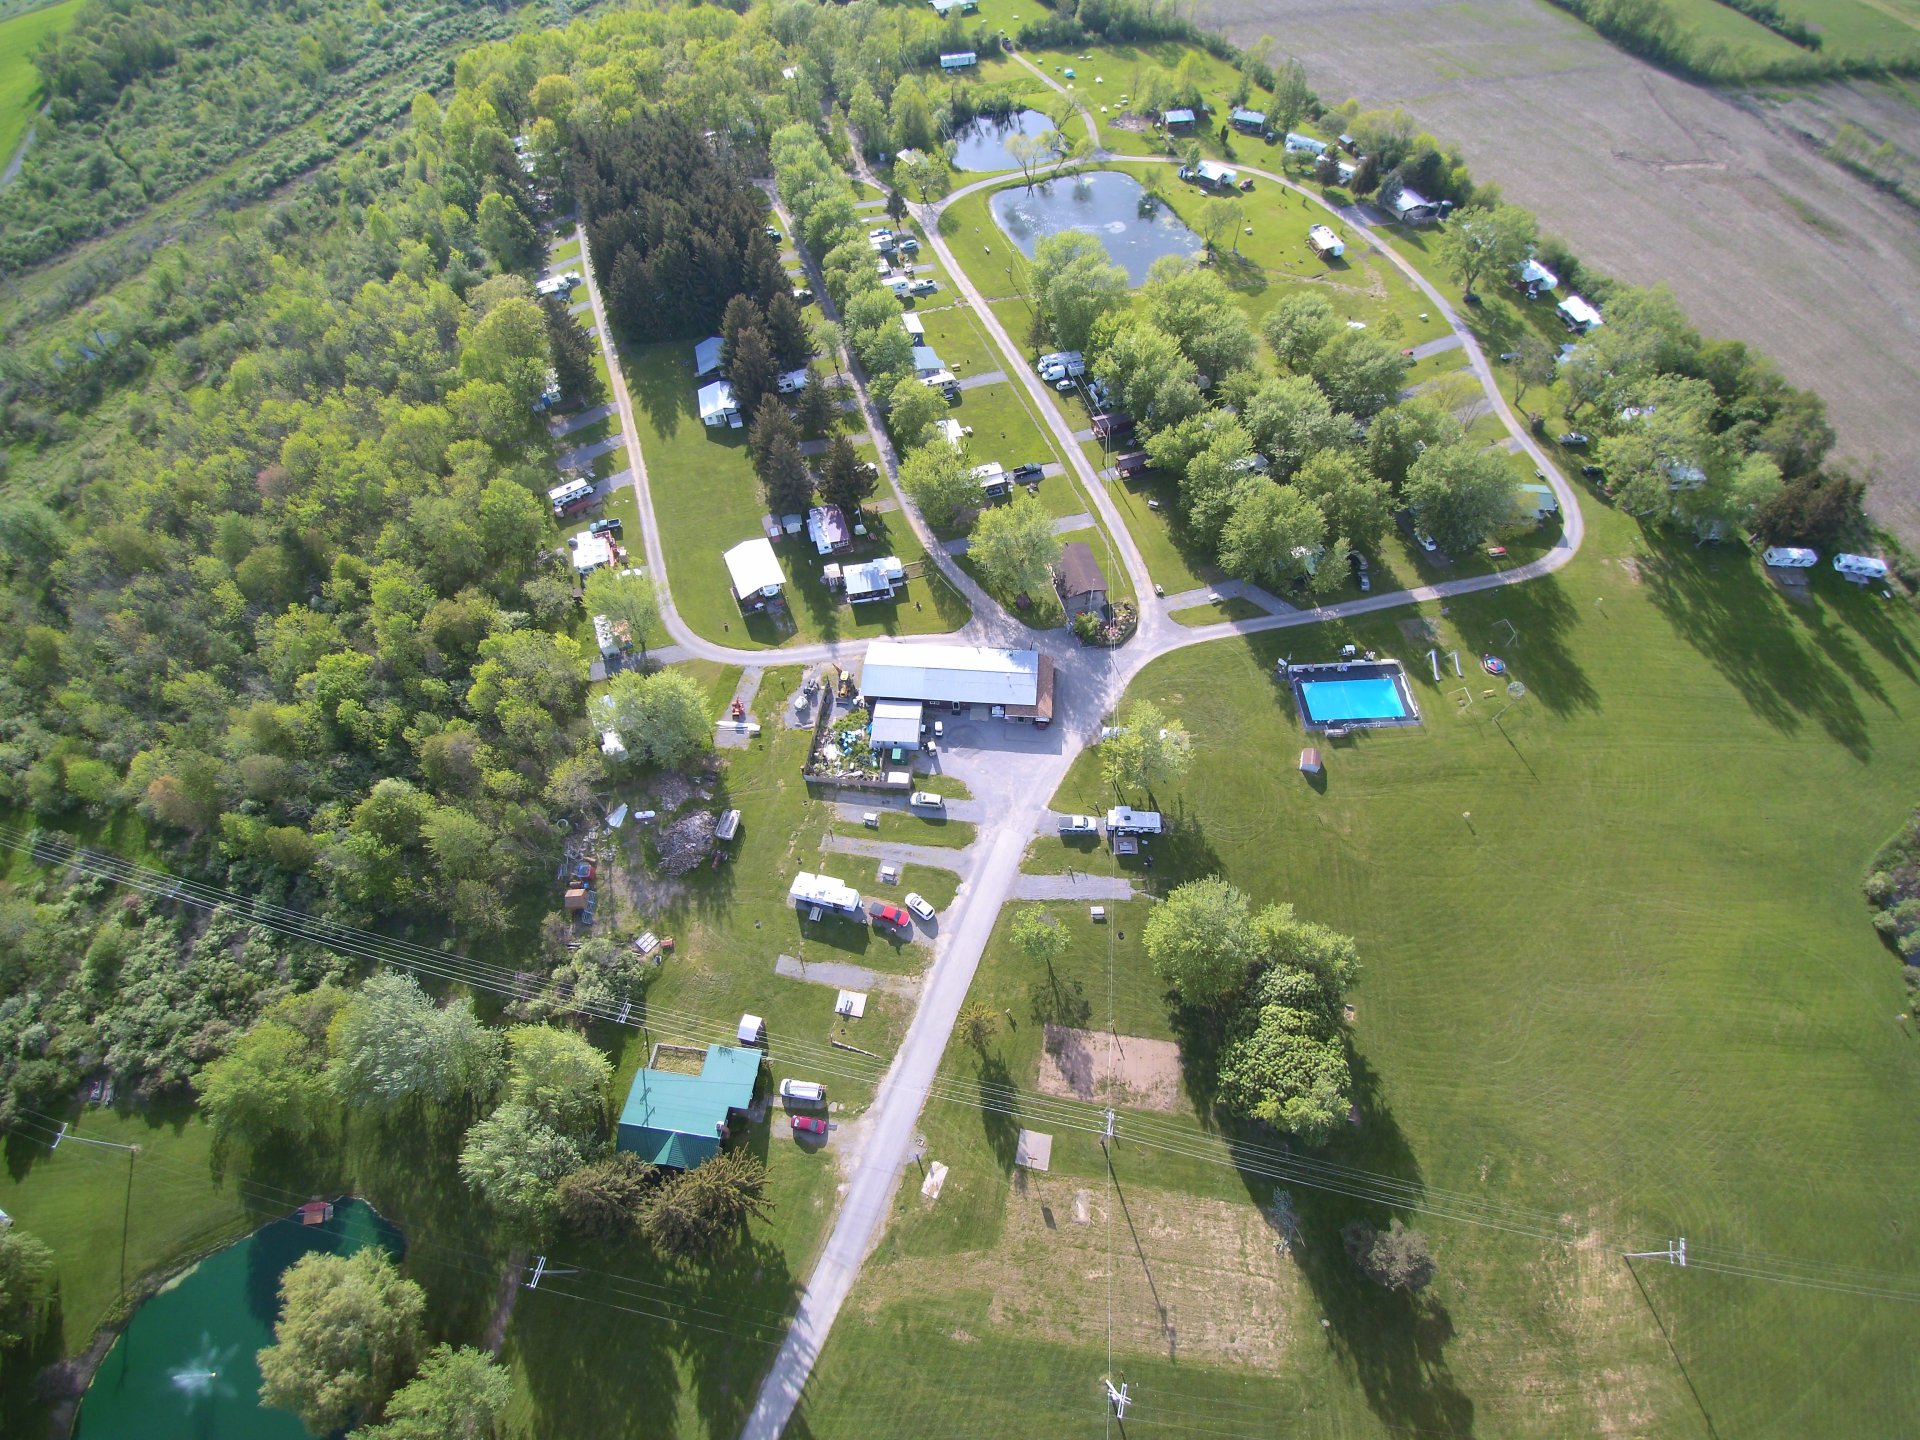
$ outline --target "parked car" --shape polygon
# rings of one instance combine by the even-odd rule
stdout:
[[[800,1115],[790,1116],[790,1125],[793,1132],[823,1136],[829,1133],[829,1121],[823,1117]]]
[[[1429,553],[1437,552],[1438,548],[1437,543],[1431,536],[1423,533],[1417,533],[1416,538],[1418,542],[1425,551]]]
[[[797,304],[805,305],[813,301],[814,295],[810,287],[796,286],[793,290],[793,298]]]
[[[916,892],[909,892],[905,897],[905,907],[923,922],[930,924],[936,919],[936,912],[933,906],[923,897]]]
[[[908,287],[909,293],[916,295],[929,295],[935,293],[938,288],[938,282],[932,279],[923,277],[912,281]]]
[[[1558,438],[1559,442],[1563,447],[1574,448],[1587,446],[1590,442],[1590,437],[1585,433],[1574,431],[1570,431],[1562,434]]]
[[[1075,381],[1069,378],[1062,377],[1054,382],[1054,387],[1057,392],[1064,394],[1072,393],[1075,387]]]
[[[1604,477],[1603,467],[1595,464],[1582,464],[1581,471],[1583,477],[1591,479],[1599,479]]]
[[[768,238],[777,241],[781,239],[781,234],[779,230],[776,226],[770,224],[764,227],[764,232]]]
[[[1098,822],[1096,816],[1077,814],[1075,815],[1063,815],[1059,818],[1058,829],[1064,835],[1092,834],[1097,833]]]
[[[623,533],[623,521],[616,517],[608,517],[593,521],[588,528],[591,535],[611,534],[617,537]]]
[[[944,807],[944,798],[937,793],[917,790],[910,793],[908,805],[915,807],[940,809]]]
[[[870,918],[873,922],[898,928],[907,928],[910,923],[907,913],[899,907],[885,902],[875,901],[869,903],[868,910]]]
[[[1017,466],[1012,472],[1012,479],[1018,483],[1028,483],[1040,480],[1043,475],[1044,468],[1041,463],[1029,462]]]
[[[780,1081],[779,1094],[784,1102],[817,1105],[824,1103],[826,1096],[826,1089],[823,1083],[789,1078]]]
[[[909,235],[896,236],[896,247],[904,253],[911,254],[917,253],[920,247],[920,243],[916,237]]]

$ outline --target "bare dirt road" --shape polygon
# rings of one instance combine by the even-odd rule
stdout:
[[[1277,52],[1298,54],[1323,101],[1403,106],[1424,129],[1461,150],[1477,177],[1498,181],[1507,198],[1532,210],[1590,264],[1633,283],[1667,282],[1703,333],[1744,339],[1774,357],[1790,381],[1824,395],[1844,454],[1874,471],[1871,512],[1911,543],[1920,543],[1920,432],[1908,398],[1920,390],[1920,225],[1902,206],[1831,164],[1755,105],[1673,78],[1616,50],[1579,22],[1537,0],[1305,0],[1278,8],[1252,0],[1201,0],[1196,18],[1245,43],[1274,34]]]

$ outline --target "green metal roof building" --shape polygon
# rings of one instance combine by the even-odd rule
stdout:
[[[759,1050],[710,1044],[698,1076],[643,1068],[636,1074],[619,1121],[616,1147],[658,1166],[688,1170],[718,1154],[731,1115],[749,1110],[763,1054]]]

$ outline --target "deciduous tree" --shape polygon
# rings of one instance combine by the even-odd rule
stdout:
[[[536,1231],[551,1216],[555,1203],[555,1189],[561,1178],[579,1168],[584,1155],[579,1141],[557,1130],[531,1105],[509,1101],[468,1129],[459,1160],[462,1177],[472,1189],[485,1198],[506,1225],[521,1233]]]
[[[909,495],[931,524],[942,529],[952,526],[963,515],[979,507],[983,497],[978,480],[973,477],[970,464],[964,455],[943,442],[924,445],[908,454],[900,467],[900,480]]]
[[[588,575],[584,587],[585,608],[589,615],[605,615],[618,633],[624,633],[628,643],[638,646],[644,658],[647,651],[648,635],[659,622],[660,610],[658,596],[650,576],[632,567],[617,569],[604,567]]]
[[[1406,375],[1408,362],[1395,347],[1363,331],[1347,329],[1338,331],[1314,356],[1308,369],[1335,409],[1367,421],[1397,400]]]
[[[1103,778],[1119,793],[1153,792],[1157,783],[1179,781],[1192,761],[1192,738],[1176,718],[1168,716],[1154,703],[1145,699],[1132,701],[1116,718],[1116,733],[1101,742],[1100,753]]]
[[[279,1287],[280,1310],[274,1331],[275,1343],[258,1352],[263,1403],[295,1412],[312,1433],[323,1434],[378,1417],[402,1377],[413,1371],[423,1346],[424,1293],[418,1285],[403,1278],[383,1249],[371,1246],[348,1257],[310,1252],[282,1275]]]
[[[1529,257],[1538,239],[1538,227],[1533,214],[1515,205],[1498,204],[1490,206],[1474,205],[1457,210],[1448,221],[1439,240],[1441,257],[1462,285],[1464,294],[1471,295],[1477,280],[1484,274],[1509,275]]]
[[[1464,550],[1476,545],[1512,518],[1518,481],[1503,455],[1484,451],[1469,441],[1462,440],[1427,451],[1411,467],[1404,497],[1419,526],[1445,550]]]
[[[386,1421],[354,1431],[350,1440],[494,1440],[500,1433],[502,1417],[512,1396],[512,1376],[483,1350],[468,1347],[454,1348],[442,1342],[426,1355],[416,1376],[394,1394],[386,1406]]]
[[[329,1030],[330,1078],[342,1101],[356,1108],[386,1109],[416,1099],[441,1104],[475,1104],[488,1098],[499,1085],[504,1061],[501,1038],[480,1023],[464,997],[439,1008],[411,976],[383,970],[370,978],[333,1020]]]
[[[508,1069],[504,1099],[529,1106],[544,1122],[564,1134],[591,1138],[605,1126],[607,1099],[605,1090],[613,1069],[605,1056],[580,1034],[544,1025],[525,1025],[508,1032]]]
[[[934,425],[946,417],[948,407],[939,392],[911,377],[898,380],[889,394],[887,424],[896,445],[904,455],[930,444]]]
[[[1127,306],[1129,287],[1126,272],[1113,261],[1097,236],[1069,229],[1038,240],[1029,271],[1030,283],[1035,298],[1036,324],[1043,338],[1065,350],[1086,350],[1096,321]]]
[[[634,761],[667,769],[686,768],[711,749],[714,720],[707,712],[705,695],[697,684],[682,671],[670,667],[648,675],[625,670],[614,676],[607,690],[609,718]]]
[[[1308,578],[1319,562],[1328,538],[1326,519],[1314,502],[1295,488],[1277,485],[1262,477],[1249,477],[1234,487],[1231,511],[1222,529],[1219,551],[1220,564],[1230,575],[1279,591]]]
[[[1262,333],[1280,364],[1297,373],[1305,373],[1315,356],[1333,337],[1339,325],[1330,303],[1316,291],[1309,289],[1283,298],[1263,324]]]
[[[1051,514],[1032,496],[1020,492],[1009,503],[984,510],[975,525],[968,552],[987,584],[1006,591],[1029,594],[1043,593],[1050,587],[1063,545],[1053,528]]]
[[[1219,876],[1210,876],[1178,886],[1149,915],[1143,934],[1144,945],[1159,977],[1188,1004],[1216,1007],[1239,993],[1258,957],[1258,938],[1247,896]]]
[[[1420,1232],[1407,1229],[1396,1216],[1384,1233],[1363,1222],[1354,1222],[1342,1228],[1342,1240],[1349,1256],[1366,1278],[1388,1289],[1415,1294],[1430,1283],[1436,1271],[1426,1237]]]
[[[41,1240],[16,1225],[0,1231],[0,1365],[8,1349],[36,1338],[45,1322],[54,1286],[53,1253]]]

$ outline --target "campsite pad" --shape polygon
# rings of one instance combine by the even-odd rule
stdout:
[[[1179,1047],[1170,1042],[1046,1025],[1037,1087],[1042,1093],[1113,1105],[1170,1112],[1178,1109],[1181,1068]]]
[[[839,991],[834,1011],[839,1015],[848,1018],[863,1018],[868,996],[866,994],[843,989]]]
[[[1015,1154],[1015,1166],[1045,1173],[1050,1166],[1052,1135],[1023,1129],[1019,1133]]]

